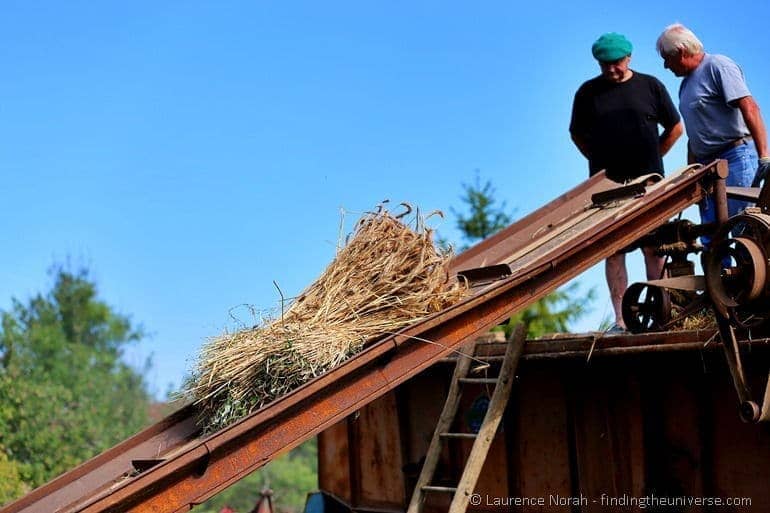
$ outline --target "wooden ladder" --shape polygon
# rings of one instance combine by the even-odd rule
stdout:
[[[462,513],[466,511],[489,450],[509,399],[516,368],[524,346],[526,332],[522,323],[515,327],[509,339],[498,377],[492,379],[467,377],[470,369],[475,343],[464,345],[464,354],[458,357],[445,404],[428,449],[422,469],[410,501],[407,513],[421,513],[427,493],[453,493],[453,498],[448,513]],[[493,383],[496,385],[478,433],[453,433],[449,430],[458,410],[463,384]],[[474,443],[457,487],[444,487],[431,485],[440,457],[442,441],[450,438],[474,438]]]

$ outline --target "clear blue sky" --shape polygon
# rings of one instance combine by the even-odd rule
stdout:
[[[711,52],[728,54],[742,65],[757,102],[770,113],[768,2],[761,1],[730,10],[723,2],[544,2],[84,2],[3,2],[0,8],[0,170],[0,310],[52,285],[45,269],[66,259],[89,266],[105,300],[143,326],[152,335],[126,355],[135,364],[152,353],[155,365],[147,378],[157,395],[178,384],[203,341],[233,326],[230,310],[245,303],[266,310],[278,301],[274,279],[288,296],[307,286],[333,258],[341,207],[355,215],[385,199],[411,202],[426,211],[460,206],[461,183],[473,181],[477,168],[519,218],[585,179],[588,166],[570,142],[567,129],[574,90],[599,72],[589,46],[603,31],[623,31],[635,45],[632,68],[659,76],[675,98],[679,80],[662,68],[653,43],[665,25],[679,20],[692,28]],[[575,330],[592,330],[611,312],[600,267],[579,279],[584,289],[594,285],[598,294],[592,314],[575,326]],[[669,171],[684,164],[684,138],[665,161]],[[457,240],[452,214],[438,229],[446,237]],[[641,279],[641,258],[631,259],[632,279]],[[247,309],[236,308],[237,316],[250,323]]]

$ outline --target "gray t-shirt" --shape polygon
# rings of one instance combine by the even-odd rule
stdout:
[[[704,58],[697,68],[684,78],[679,89],[680,111],[683,116],[691,150],[698,157],[712,156],[731,142],[750,133],[738,108],[729,104],[734,101],[751,95],[739,66],[729,58],[721,55],[705,54]]]

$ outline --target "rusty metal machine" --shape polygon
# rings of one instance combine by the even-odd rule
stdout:
[[[663,225],[638,241],[636,247],[657,247],[657,254],[667,257],[667,278],[632,284],[624,295],[622,303],[623,318],[629,330],[635,333],[667,330],[693,313],[709,309],[716,320],[727,362],[740,403],[740,417],[747,422],[770,421],[770,382],[765,385],[764,399],[756,400],[752,395],[744,374],[744,366],[734,330],[760,329],[770,318],[770,187],[766,184],[761,188],[733,188],[724,186],[724,178],[715,181],[711,193],[717,209],[716,223],[698,225],[686,220],[676,220]],[[727,199],[740,199],[754,202],[756,206],[748,208],[736,215],[728,218]],[[703,275],[695,275],[695,264],[687,256],[700,253]],[[698,242],[698,237],[705,237],[709,241],[705,247]]]
[[[641,333],[655,331],[668,331],[686,317],[708,306],[704,295],[705,283],[703,276],[695,275],[695,263],[688,256],[702,252],[703,246],[697,242],[697,238],[708,233],[710,226],[696,225],[690,221],[682,219],[666,223],[638,241],[633,247],[656,247],[656,254],[668,258],[664,269],[667,278],[632,284],[623,296],[622,309],[623,317],[627,327],[633,333]]]
[[[441,361],[467,340],[472,340],[665,222],[715,189],[723,188],[727,168],[715,162],[705,166],[688,166],[670,176],[627,186],[618,194],[616,184],[599,173],[495,235],[455,257],[450,274],[461,276],[471,284],[467,297],[443,311],[383,337],[337,367],[243,419],[215,433],[203,434],[197,425],[195,405],[189,405],[0,510],[4,513],[104,513],[131,512],[174,513],[186,511],[306,440],[354,417],[366,406],[381,399]],[[358,479],[385,466],[380,459],[365,468],[353,444],[348,467],[354,481],[375,486],[372,496],[381,500],[384,494],[379,479]],[[735,287],[726,287],[726,293],[737,304],[746,299],[734,293]],[[405,481],[399,476],[394,494],[398,504]],[[737,255],[748,243],[730,250]],[[347,441],[361,439],[357,430]],[[595,339],[585,349],[591,355]],[[607,203],[594,200],[603,194]],[[745,392],[742,402],[751,401]]]

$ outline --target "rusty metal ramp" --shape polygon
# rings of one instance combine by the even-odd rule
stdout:
[[[470,282],[472,291],[466,299],[433,316],[396,333],[388,334],[342,365],[227,428],[204,437],[194,424],[194,409],[189,406],[0,510],[4,513],[184,512],[366,405],[451,353],[457,345],[480,335],[693,204],[705,195],[718,175],[725,176],[724,165],[715,162],[707,166],[690,166],[665,179],[652,176],[620,188],[600,173],[492,237],[456,257],[451,268]]]

